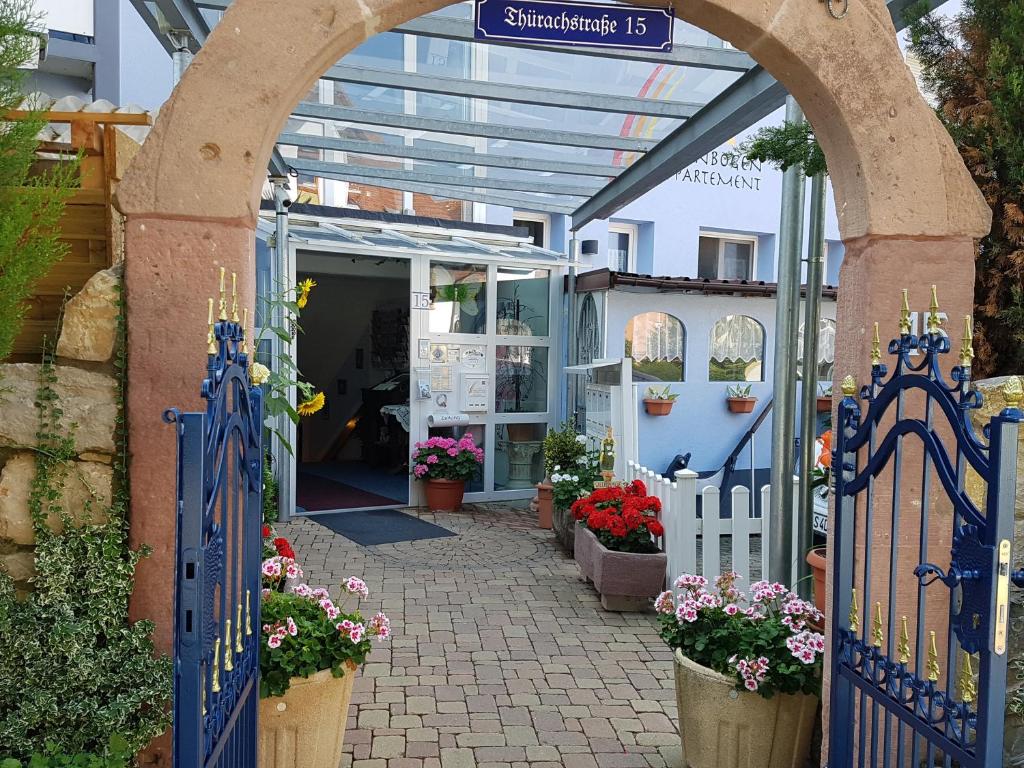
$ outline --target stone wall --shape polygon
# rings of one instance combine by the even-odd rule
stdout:
[[[1008,708],[1012,710],[1017,699],[1024,703],[1024,591],[1010,586],[1010,633],[1008,646],[1009,662],[1009,676],[1007,696]],[[1014,538],[1011,567],[1016,570],[1024,567],[1024,429],[1020,430],[1017,457],[1017,482],[1015,511]],[[980,409],[971,412],[972,421],[979,435],[992,416],[1007,407],[1001,391],[1009,376],[975,382],[975,387],[983,394],[984,402]],[[1008,710],[1006,717],[1006,730],[1004,742],[1004,756],[1006,760],[1024,755],[1024,718]],[[982,486],[980,478],[970,469],[966,481],[968,492],[977,503],[982,500]]]
[[[60,526],[60,509],[65,509],[76,522],[102,522],[100,516],[108,508],[113,496],[115,439],[119,402],[119,388],[115,370],[122,266],[115,266],[95,274],[67,304],[56,350],[54,389],[62,412],[61,427],[73,436],[76,459],[67,470],[62,497],[49,505],[49,525]],[[29,511],[30,488],[35,475],[38,414],[35,403],[40,382],[40,363],[0,363],[0,566],[13,577],[20,591],[29,590],[34,569],[35,536]]]

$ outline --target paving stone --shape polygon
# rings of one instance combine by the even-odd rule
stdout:
[[[537,530],[535,517],[508,504],[465,505],[462,514],[409,512],[458,534],[454,537],[363,547],[333,533],[307,517],[277,527],[297,550],[310,584],[338,584],[350,574],[365,579],[372,594],[360,607],[365,616],[382,609],[391,616],[394,635],[389,643],[375,647],[359,677],[353,697],[342,768],[664,768],[680,766],[671,653],[660,642],[655,614],[603,612],[592,588],[579,581],[577,565],[558,550],[550,532]]]

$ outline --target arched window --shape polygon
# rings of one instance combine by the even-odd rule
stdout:
[[[764,330],[760,323],[750,317],[741,315],[727,315],[716,322],[712,328],[710,336],[709,371],[709,381],[718,382],[763,381],[764,337]]]
[[[662,312],[648,312],[634,316],[627,324],[625,331],[625,356],[633,358],[633,380],[638,381],[683,381],[685,354],[685,328],[677,318]]]
[[[823,385],[830,384],[833,379],[833,375],[835,352],[836,322],[828,318],[820,318],[817,363],[817,381]],[[804,353],[804,323],[800,324],[798,339],[798,375],[803,378],[802,364]]]
[[[576,347],[576,364],[589,364],[600,356],[600,342],[601,332],[596,304],[592,294],[588,293],[584,298],[580,310],[577,330]]]

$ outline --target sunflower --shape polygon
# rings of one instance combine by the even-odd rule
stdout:
[[[317,392],[316,394],[306,399],[297,406],[297,410],[300,416],[307,416],[315,414],[323,408],[325,404],[325,396],[323,392]]]
[[[297,298],[296,303],[299,309],[304,309],[308,301],[309,295],[312,289],[318,286],[316,282],[310,278],[307,278],[299,283],[297,287],[299,294]]]

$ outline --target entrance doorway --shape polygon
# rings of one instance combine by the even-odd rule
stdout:
[[[301,331],[297,336],[297,363],[305,379],[327,395],[322,411],[301,419],[296,440],[296,510],[299,514],[400,507],[409,504],[409,321],[410,263],[408,259],[340,255],[329,257],[298,252],[296,266],[298,280],[312,279],[317,285],[301,319]]]

